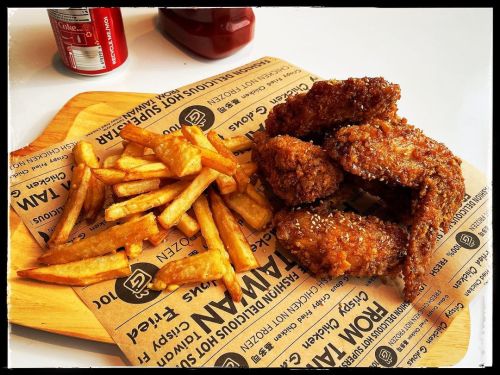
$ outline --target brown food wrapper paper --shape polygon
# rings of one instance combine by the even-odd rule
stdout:
[[[233,302],[221,281],[182,286],[173,292],[150,291],[147,286],[157,270],[167,262],[206,250],[200,233],[189,239],[176,229],[171,231],[166,241],[155,248],[145,241],[143,255],[131,262],[132,274],[128,277],[74,289],[99,320],[133,365],[170,367],[229,366],[267,367],[394,366],[415,366],[459,313],[489,280],[491,275],[490,186],[482,174],[464,161],[462,165],[466,184],[466,195],[446,234],[440,233],[425,284],[413,304],[403,303],[401,283],[391,279],[342,277],[323,280],[310,274],[278,247],[273,231],[255,232],[239,221],[261,267],[237,275],[243,290],[243,300],[239,303]],[[93,143],[101,160],[122,150],[122,140],[118,133],[127,122],[154,132],[167,134],[180,129],[180,124],[199,125],[204,131],[215,130],[225,137],[244,135],[250,138],[255,131],[263,128],[263,123],[272,107],[292,95],[305,92],[320,78],[280,59],[266,57],[225,73],[153,97],[84,137]],[[10,164],[11,204],[43,249],[60,216],[67,197],[73,162],[72,149],[76,141],[65,141]],[[70,239],[91,235],[109,226],[101,214],[94,223],[77,222]],[[371,207],[362,199],[350,205],[362,213]],[[250,151],[237,153],[241,161],[250,160]]]

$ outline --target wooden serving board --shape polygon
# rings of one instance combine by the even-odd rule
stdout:
[[[9,322],[54,333],[102,342],[115,343],[93,314],[83,303],[71,287],[48,284],[17,278],[16,270],[32,267],[36,264],[36,260],[42,251],[14,210],[10,208],[9,214],[10,242],[8,276],[8,316]],[[67,139],[76,139],[126,112],[134,106],[154,96],[154,94],[109,92],[84,92],[70,99],[58,113],[40,136],[28,146],[11,153],[11,158],[27,155]],[[418,364],[422,366],[450,366],[458,362],[467,352],[470,334],[470,318],[468,309],[464,309],[455,319],[446,332]]]

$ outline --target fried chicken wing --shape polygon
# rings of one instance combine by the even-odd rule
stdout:
[[[273,222],[276,229],[276,235],[281,247],[290,251],[307,268],[316,275],[336,277],[341,275],[366,276],[374,276],[395,274],[399,272],[406,253],[408,238],[408,233],[405,227],[394,223],[385,222],[374,216],[361,216],[351,212],[316,210],[299,209],[301,210],[282,210],[276,214]]]
[[[252,152],[252,159],[258,163],[259,172],[272,189],[275,195],[282,199],[288,206],[312,202],[317,199],[330,195],[336,191],[343,178],[343,173],[340,167],[330,159],[324,150],[317,146],[290,136],[279,136],[270,138],[266,132],[259,132],[254,135],[255,142]]]
[[[461,160],[455,156],[442,144],[425,136],[422,131],[403,122],[372,119],[369,124],[345,127],[337,131],[335,135],[327,140],[324,145],[331,157],[340,163],[344,170],[370,181],[375,179],[394,185],[399,185],[413,189],[411,230],[407,257],[403,269],[405,284],[405,299],[410,302],[414,299],[430,264],[431,251],[434,247],[439,229],[447,231],[451,220],[461,204],[465,191],[464,181],[461,170]]]
[[[400,85],[390,83],[380,77],[374,78],[363,77],[365,78],[351,78],[344,80],[316,81],[308,92],[289,97],[285,103],[278,104],[273,108],[265,122],[266,129],[271,136],[285,134],[297,137],[309,136],[322,131],[332,131],[341,125],[362,123],[374,118],[393,118],[397,110],[396,102],[400,99]]]
[[[346,273],[357,275],[382,275],[401,269],[395,265],[401,264],[405,285],[404,296],[406,301],[414,301],[430,265],[431,252],[435,245],[439,229],[447,233],[451,220],[463,201],[465,187],[459,160],[442,144],[427,137],[419,129],[407,124],[407,120],[398,116],[396,104],[400,97],[399,85],[390,83],[381,78],[364,78],[356,79],[323,81],[315,82],[309,92],[289,97],[286,102],[273,107],[265,123],[266,132],[254,147],[254,159],[260,164],[261,172],[274,192],[289,205],[307,203],[307,212],[285,210],[276,215],[275,221],[279,242],[298,256],[300,262],[316,273],[334,275]],[[324,205],[320,212],[309,203],[320,197],[329,204],[329,210],[340,209],[325,214]],[[380,238],[393,238],[398,248],[405,248],[404,236],[408,237],[406,253],[381,243]],[[351,204],[357,204],[362,213],[367,202],[372,216],[363,217],[344,210],[358,210]],[[375,204],[366,201],[364,191],[376,197]],[[336,170],[333,180],[339,182],[335,188],[329,165],[334,165]],[[320,148],[297,139],[314,141]],[[325,152],[332,158],[333,163],[324,157]],[[354,197],[353,202],[344,200],[349,196]]]

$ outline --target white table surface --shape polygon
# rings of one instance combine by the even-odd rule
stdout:
[[[117,91],[159,93],[220,73],[264,56],[273,56],[285,59],[324,78],[340,78],[367,76],[381,76],[402,86],[402,95],[398,111],[431,137],[445,143],[453,152],[489,175],[491,168],[492,96],[492,45],[493,9],[460,9],[290,8],[256,8],[256,33],[252,43],[236,54],[222,60],[211,61],[196,57],[172,44],[160,34],[156,27],[157,8],[122,8],[129,53],[127,64],[111,74],[97,77],[84,77],[67,72],[58,59],[56,46],[45,8],[34,9],[10,9],[8,14],[9,50],[9,151],[25,146],[39,135],[57,112],[72,96],[85,91]],[[117,346],[66,337],[12,325],[9,334],[9,367],[76,367],[125,366],[128,362]],[[466,355],[456,367],[475,367],[491,363],[492,291],[491,284],[470,304],[471,322],[471,344]]]

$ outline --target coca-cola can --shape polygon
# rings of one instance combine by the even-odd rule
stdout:
[[[119,67],[126,61],[128,53],[122,17],[120,8],[71,8],[67,9],[48,9],[48,14],[55,37],[61,59],[65,66],[76,73],[93,76],[108,73]]]

